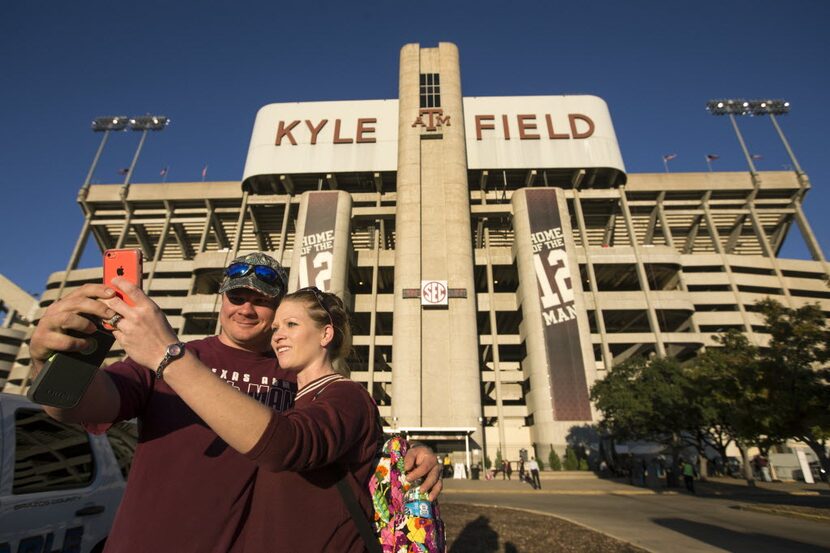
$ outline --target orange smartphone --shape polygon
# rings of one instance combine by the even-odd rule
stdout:
[[[117,277],[125,278],[141,289],[142,284],[143,264],[143,258],[141,250],[135,249],[111,249],[105,251],[103,258],[103,283],[116,291],[116,295],[123,300],[129,305],[134,305],[130,299],[124,296],[118,288],[112,284],[112,280]]]

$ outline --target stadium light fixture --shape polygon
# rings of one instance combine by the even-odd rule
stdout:
[[[147,115],[131,117],[129,120],[130,129],[136,131],[149,131],[147,130],[158,131],[163,130],[171,121],[165,116],[161,115],[151,115]]]
[[[120,131],[126,129],[128,122],[128,117],[124,116],[103,116],[97,117],[92,121],[91,129],[95,132]]]
[[[706,109],[714,115],[748,115],[752,116],[775,115],[780,115],[788,113],[790,109],[790,102],[779,99],[761,99],[755,100],[733,99],[720,99],[707,101]]]

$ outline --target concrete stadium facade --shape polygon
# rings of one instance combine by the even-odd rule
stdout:
[[[546,460],[551,445],[562,453],[569,436],[598,416],[587,396],[592,383],[630,356],[655,354],[688,358],[713,343],[712,334],[731,328],[741,329],[757,345],[768,339],[753,304],[768,295],[791,307],[818,301],[829,312],[828,265],[801,208],[810,181],[800,172],[626,174],[606,104],[591,96],[463,98],[457,47],[444,42],[434,49],[411,44],[401,50],[398,100],[271,104],[258,113],[242,181],[91,186],[78,196],[86,218],[66,270],[51,275],[33,320],[52,302],[83,283],[101,280],[101,268],[76,268],[88,238],[99,248],[134,247],[144,251],[145,286],[184,341],[217,332],[218,287],[224,266],[239,253],[264,249],[290,268],[290,289],[313,284],[343,296],[354,314],[355,354],[349,363],[354,379],[368,386],[388,427],[401,428],[469,464],[479,455],[517,459],[522,448]],[[794,222],[814,257],[812,261],[779,258],[778,253]],[[5,391],[23,391],[28,384],[28,350],[23,343],[6,380]]]

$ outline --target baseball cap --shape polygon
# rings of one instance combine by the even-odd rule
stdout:
[[[220,295],[231,290],[243,288],[252,290],[271,298],[282,298],[287,288],[287,275],[284,268],[272,257],[262,252],[254,252],[236,258],[229,264],[223,281],[219,289]],[[262,271],[256,271],[257,266],[267,268],[265,272],[270,273],[267,269],[272,270],[277,274],[271,283],[269,278],[263,279]],[[239,273],[239,276],[230,276],[227,271],[235,265],[248,265],[250,269],[236,267],[234,273]]]

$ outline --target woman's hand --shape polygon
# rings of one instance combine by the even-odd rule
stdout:
[[[130,358],[139,364],[154,371],[164,357],[167,346],[178,341],[178,338],[161,310],[142,290],[124,278],[115,278],[112,282],[131,300],[134,306],[129,305],[118,297],[106,301],[110,308],[123,317],[116,323],[113,334]]]

